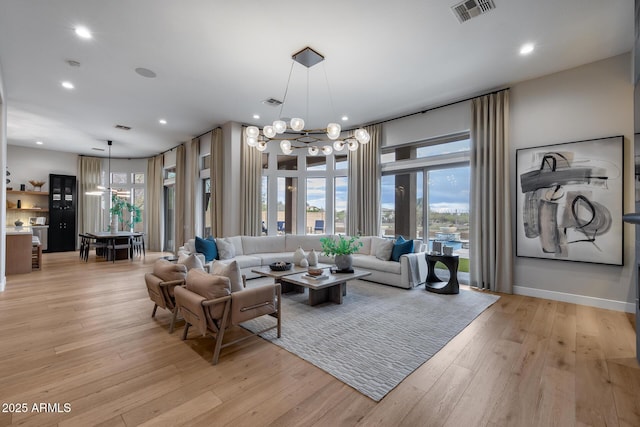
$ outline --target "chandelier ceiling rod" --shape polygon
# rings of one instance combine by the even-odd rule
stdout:
[[[307,47],[292,55],[292,64],[288,78],[279,118],[274,121],[272,125],[265,125],[261,131],[257,126],[248,126],[245,130],[245,137],[246,143],[260,151],[266,150],[268,142],[272,140],[280,141],[280,148],[284,154],[291,154],[294,149],[307,148],[309,155],[316,156],[321,150],[324,155],[329,155],[336,151],[342,151],[346,145],[350,152],[357,150],[360,144],[367,144],[370,140],[370,136],[366,129],[358,128],[350,135],[343,137],[340,124],[333,122],[328,124],[326,129],[305,129],[305,121],[301,118],[293,116],[288,123],[283,120],[282,114],[288,93],[293,70],[294,62],[298,62],[307,68],[307,90],[306,109],[307,119],[309,112],[309,68],[325,60],[324,56],[311,48]],[[335,115],[335,110],[326,72],[323,67],[328,90],[330,103]],[[320,135],[325,132],[328,141],[311,135]],[[329,143],[321,147],[312,144],[321,143],[323,140]],[[292,144],[292,142],[305,144],[301,146]],[[279,134],[284,136],[275,138]]]

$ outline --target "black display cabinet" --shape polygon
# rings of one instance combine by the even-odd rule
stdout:
[[[76,176],[50,174],[49,209],[49,231],[48,252],[54,252],[75,251],[76,247],[76,213],[77,201]]]

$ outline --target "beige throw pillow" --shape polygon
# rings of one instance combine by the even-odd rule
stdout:
[[[180,254],[177,263],[181,264],[186,266],[188,271],[193,270],[191,269],[196,269],[204,271],[204,267],[200,259],[193,253],[189,255],[184,254]]]
[[[211,275],[218,275],[228,277],[231,283],[231,293],[243,290],[244,288],[241,271],[236,261],[229,262],[231,263],[214,262],[211,271]]]
[[[217,238],[216,243],[218,252],[218,256],[220,260],[224,260],[231,259],[235,257],[235,247],[228,238]]]
[[[160,259],[154,262],[153,273],[163,281],[184,280],[186,276],[187,270],[186,266],[181,264],[175,264],[165,259]]]
[[[391,257],[394,246],[394,240],[385,240],[384,242],[380,242],[377,247],[375,257],[381,260],[388,261],[392,258]]]

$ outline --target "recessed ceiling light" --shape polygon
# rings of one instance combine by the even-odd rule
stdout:
[[[64,81],[61,83],[62,87],[63,87],[67,89],[74,89],[74,85],[70,82],[68,81]]]
[[[345,115],[341,117],[342,121],[348,121],[349,117],[348,119],[348,116]]]
[[[533,52],[534,48],[535,47],[533,43],[527,43],[523,45],[522,45],[520,49],[520,54],[523,55],[527,55]]]
[[[167,123],[168,122],[164,119],[159,119],[159,123],[163,125],[166,125]]]
[[[92,34],[90,30],[86,27],[82,26],[77,26],[74,30],[77,36],[84,39],[90,39],[92,38]]]
[[[36,141],[36,144],[39,145],[43,145],[43,142],[41,141]]]
[[[253,114],[253,119],[260,119],[260,115],[258,114]]]

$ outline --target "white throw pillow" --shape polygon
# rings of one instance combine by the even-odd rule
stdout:
[[[179,253],[179,257],[177,262],[186,266],[188,271],[195,269],[204,271],[204,266],[199,257],[194,254],[187,255],[183,253]]]
[[[234,258],[236,254],[234,246],[228,238],[221,238],[216,239],[216,243],[218,251],[218,258],[221,260],[225,260]]]
[[[388,261],[392,258],[391,257],[394,246],[394,241],[392,240],[385,239],[385,241],[379,243],[376,249],[376,253],[375,257],[381,260]]]
[[[236,261],[229,262],[231,263],[214,262],[211,269],[211,274],[214,275],[224,276],[229,278],[231,283],[231,293],[243,290],[244,288],[241,271]]]

